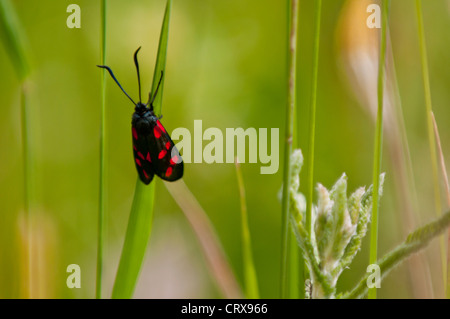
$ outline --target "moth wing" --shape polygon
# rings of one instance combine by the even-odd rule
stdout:
[[[154,174],[154,170],[153,166],[151,162],[150,153],[150,148],[149,135],[142,135],[138,136],[136,131],[133,126],[133,152],[136,168],[138,172],[140,178],[143,183],[147,185],[152,181]]]
[[[151,121],[151,132],[148,136],[150,158],[154,173],[162,179],[168,181],[175,181],[179,179],[183,176],[183,171],[184,169],[182,157],[180,155],[178,150],[175,146],[169,135],[159,120]]]

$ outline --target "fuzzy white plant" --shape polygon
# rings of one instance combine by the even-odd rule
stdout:
[[[291,178],[289,187],[290,199],[291,222],[299,244],[302,249],[311,275],[312,285],[312,298],[333,298],[335,294],[335,287],[338,279],[343,270],[348,267],[361,246],[362,240],[366,233],[372,207],[372,197],[373,189],[371,185],[367,190],[363,187],[359,188],[347,198],[347,177],[344,173],[330,190],[319,183],[317,187],[318,203],[312,207],[312,228],[308,233],[304,224],[306,209],[305,197],[298,191],[300,184],[299,175],[303,162],[303,157],[300,150],[295,150],[291,156]],[[379,192],[381,197],[384,174],[381,174]]]

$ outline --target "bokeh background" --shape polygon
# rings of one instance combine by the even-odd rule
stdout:
[[[66,7],[75,1],[12,1],[27,37],[32,72],[29,83],[30,126],[34,176],[31,209],[32,246],[27,240],[24,224],[22,144],[20,122],[20,85],[6,50],[0,49],[0,298],[27,297],[25,257],[30,250],[34,257],[31,296],[43,298],[93,298],[95,289],[101,89],[101,71],[94,66],[100,63],[100,1],[76,0],[81,9],[81,29],[68,29]],[[262,298],[276,298],[279,294],[281,207],[278,196],[281,185],[286,96],[287,1],[251,0],[173,1],[163,104],[164,124],[169,132],[178,126],[193,130],[194,119],[203,119],[203,128],[280,128],[280,169],[275,175],[260,175],[260,164],[242,164],[254,258]],[[369,4],[376,1],[323,0],[318,91],[315,180],[330,188],[344,171],[348,175],[349,191],[371,183],[374,130],[374,122],[370,112],[370,95],[361,84],[376,79],[376,73],[367,73],[357,80],[351,71],[352,45],[371,53],[373,42],[360,40],[376,36],[376,30],[368,31],[364,24],[368,14],[354,2]],[[413,179],[417,190],[412,221],[407,223],[395,182],[399,168],[393,160],[392,151],[402,149],[405,144],[389,147],[390,132],[386,134],[383,169],[386,173],[386,184],[380,207],[379,256],[399,243],[412,228],[436,217],[420,61],[415,4],[413,0],[395,0],[391,4],[390,38],[412,162]],[[194,233],[182,212],[159,179],[154,179],[157,187],[153,230],[135,297],[148,298],[204,298],[221,296],[209,272]],[[133,107],[108,77],[107,86],[107,229],[104,294],[110,295],[126,228],[137,174],[132,160],[130,124]],[[129,94],[136,98],[138,93],[132,54],[140,45],[141,84],[146,95],[150,88],[165,2],[161,0],[108,1],[107,24],[107,62]],[[239,283],[243,284],[239,197],[234,164],[186,164],[184,180],[209,217]],[[423,3],[433,105],[446,162],[450,166],[450,63],[450,0],[436,0]],[[411,261],[400,266],[387,277],[377,295],[382,298],[444,297],[439,240],[435,240],[419,258],[423,272],[411,272]],[[312,65],[313,1],[300,1],[298,52],[298,144],[306,152]],[[351,288],[363,275],[368,263],[368,237],[362,250],[338,283],[339,290]],[[82,284],[81,289],[68,289],[66,267],[74,263],[81,266]],[[364,63],[356,69],[371,70]],[[446,206],[442,192],[442,207]]]

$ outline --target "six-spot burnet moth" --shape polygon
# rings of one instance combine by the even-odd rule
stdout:
[[[140,49],[140,46],[134,54],[134,60],[137,72],[139,89],[139,102],[135,103],[131,97],[127,94],[115,77],[112,71],[108,66],[98,65],[98,67],[106,69],[116,83],[127,97],[132,101],[135,106],[135,111],[132,116],[132,137],[134,158],[137,171],[142,182],[147,185],[152,181],[154,174],[167,181],[175,181],[179,179],[183,176],[183,161],[178,151],[169,135],[159,120],[162,117],[157,117],[153,110],[153,103],[161,83],[163,75],[163,71],[161,71],[161,75],[153,97],[149,93],[149,100],[147,104],[141,103],[141,91],[139,67],[137,59],[137,55]]]

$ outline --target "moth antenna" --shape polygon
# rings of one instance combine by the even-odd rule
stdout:
[[[102,68],[103,68],[107,70],[113,79],[123,92],[132,102],[135,106],[136,104],[132,98],[127,94],[118,81],[114,75],[112,71],[108,66],[98,65],[96,66]]]
[[[151,93],[150,93],[149,97],[149,101],[151,99],[151,100],[150,105],[152,106],[155,99],[157,95],[158,90],[162,81],[163,75],[163,71],[161,71],[161,76],[158,83],[157,87],[155,91],[155,93],[153,97],[153,98],[152,100],[151,97]]]
[[[139,93],[139,103],[141,103],[141,88],[140,77],[139,66],[137,58],[137,55],[141,47],[139,47],[134,54],[134,60],[137,72],[138,81]]]

